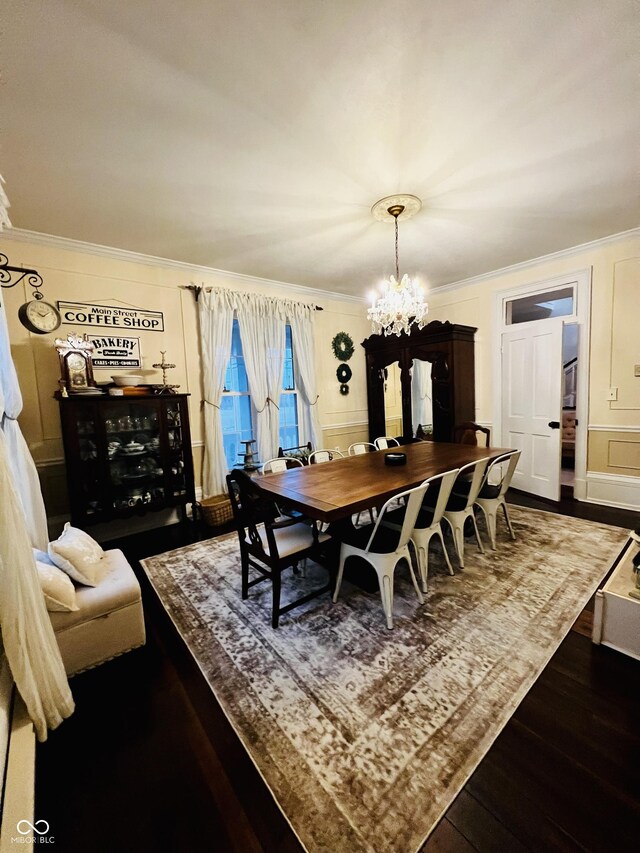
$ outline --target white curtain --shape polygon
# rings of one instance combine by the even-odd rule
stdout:
[[[314,332],[315,306],[292,301],[288,305],[288,314],[291,327],[296,384],[305,404],[300,406],[299,441],[304,444],[310,441],[315,449],[322,447],[322,435],[318,412],[317,376],[315,366],[315,349]]]
[[[234,309],[229,292],[220,289],[204,290],[200,292],[198,303],[203,369],[204,407],[204,435],[205,443],[203,469],[203,492],[205,497],[226,493],[226,482],[227,464],[224,449],[220,407],[226,370],[230,358]]]
[[[285,314],[283,301],[255,294],[239,296],[236,309],[250,394],[256,415],[255,429],[259,460],[264,462],[277,455],[279,441],[279,400],[282,387],[285,350]]]
[[[22,409],[22,398],[15,368],[11,355],[8,329],[4,305],[0,303],[0,429],[4,434],[7,444],[8,463],[24,514],[30,539],[33,546],[46,551],[48,543],[47,517],[36,467],[17,421],[18,416]]]
[[[56,640],[44,602],[29,536],[9,465],[8,448],[4,434],[0,430],[0,628],[5,654],[15,682],[32,720],[39,740],[46,740],[48,728],[55,728],[74,711],[74,704]]]

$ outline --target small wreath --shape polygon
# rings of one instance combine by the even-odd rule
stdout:
[[[339,382],[344,384],[348,382],[352,377],[352,373],[351,369],[348,365],[343,363],[337,368],[336,372],[336,376]]]
[[[340,394],[343,395],[348,395],[349,393],[349,388],[348,384],[344,383],[340,385]]]
[[[353,341],[349,334],[345,332],[338,332],[332,340],[332,346],[335,357],[339,360],[345,362],[351,358],[354,352],[354,346]]]

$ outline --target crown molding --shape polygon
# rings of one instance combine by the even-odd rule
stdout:
[[[564,258],[569,258],[580,253],[609,244],[636,237],[640,237],[640,227],[601,238],[582,244],[522,262],[433,288],[431,292],[439,294],[455,290],[516,272],[532,268],[543,263]]]
[[[241,283],[276,286],[296,294],[315,300],[323,298],[350,302],[360,304],[368,304],[365,297],[319,289],[297,284],[229,271],[170,259],[68,238],[19,228],[12,228],[1,231],[0,238],[73,251],[81,251],[87,254],[144,265],[153,265],[183,271],[191,275],[214,275],[233,279]]]

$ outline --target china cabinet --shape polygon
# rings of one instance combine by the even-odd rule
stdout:
[[[189,394],[118,396],[78,394],[59,398],[72,524],[82,527],[91,524],[172,507],[180,507],[182,518],[186,518],[186,505],[196,503],[187,398]]]
[[[369,433],[370,441],[387,434],[385,414],[385,388],[389,367],[396,365],[400,375],[402,415],[402,439],[410,442],[415,436],[419,426],[424,427],[424,415],[415,413],[415,384],[424,377],[423,368],[427,364],[430,377],[428,392],[432,438],[437,441],[453,441],[453,429],[456,424],[475,420],[475,391],[474,340],[476,328],[447,322],[433,321],[421,329],[413,325],[410,334],[392,335],[373,335],[361,342],[366,354]]]

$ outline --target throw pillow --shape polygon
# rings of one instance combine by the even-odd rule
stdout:
[[[85,532],[66,523],[63,532],[57,540],[49,543],[48,550],[49,555],[54,564],[65,572],[74,580],[81,584],[89,586],[96,586],[100,580],[101,568],[101,562],[104,557],[105,553],[98,543]]]
[[[68,575],[54,565],[36,560],[36,565],[38,572],[40,584],[48,610],[55,612],[70,612],[79,610],[76,600],[76,591]]]

